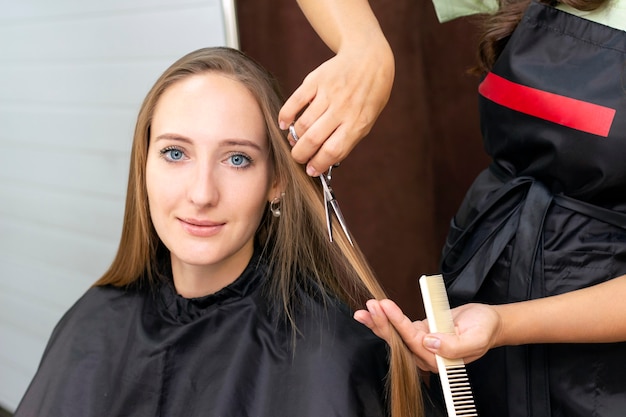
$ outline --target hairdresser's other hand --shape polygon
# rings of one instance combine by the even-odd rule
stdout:
[[[491,348],[498,346],[498,339],[502,326],[502,319],[493,306],[482,304],[467,304],[451,310],[456,334],[431,333],[424,336],[423,346],[431,352],[447,358],[462,358],[465,363],[470,363],[481,357]]]
[[[392,300],[368,300],[366,304],[367,310],[359,310],[354,313],[354,318],[371,329],[377,336],[389,342],[392,327],[395,328],[405,343],[413,353],[416,364],[420,369],[431,371],[436,371],[436,363],[434,354],[425,347],[423,343],[424,338],[429,332],[428,324],[426,320],[412,322]]]
[[[370,130],[389,98],[394,76],[394,61],[392,52],[386,40],[382,35],[373,39],[358,39],[349,44],[343,45],[335,56],[322,64],[308,75],[283,106],[279,114],[279,125],[284,130],[295,120],[294,127],[299,139],[292,150],[292,156],[298,163],[307,163],[307,173],[312,176],[316,176],[326,171],[328,167],[343,160],[358,143]],[[304,113],[296,117],[304,109]]]
[[[355,319],[366,325],[380,337],[387,340],[390,325],[394,326],[409,348],[416,357],[416,363],[421,369],[437,372],[434,354],[453,359],[460,358],[469,363],[481,357],[490,349],[499,345],[498,340],[502,325],[501,319],[495,307],[482,304],[469,304],[458,307],[452,310],[453,319],[455,326],[456,334],[429,333],[429,329],[427,320],[412,322],[402,312],[397,305],[389,300],[376,301],[370,300],[367,305],[368,311],[360,310],[355,313]]]

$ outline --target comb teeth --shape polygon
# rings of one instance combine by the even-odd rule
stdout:
[[[447,410],[449,417],[477,417],[473,396],[467,375],[463,359],[447,359],[435,354]],[[422,276],[419,281],[429,326],[432,333],[445,333],[454,334],[455,330],[445,286],[441,274],[431,276]]]

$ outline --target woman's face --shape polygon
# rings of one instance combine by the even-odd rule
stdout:
[[[263,116],[255,99],[241,83],[217,73],[205,73],[191,76],[175,83],[166,90],[157,103],[152,121],[146,171],[147,191],[151,218],[157,233],[170,252],[175,283],[181,295],[198,296],[214,292],[229,284],[241,274],[253,254],[253,238],[268,202],[280,194],[274,183]]]

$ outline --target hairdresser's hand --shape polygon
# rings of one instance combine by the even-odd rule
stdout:
[[[491,348],[497,346],[497,341],[502,325],[500,317],[495,308],[491,306],[480,304],[469,304],[453,309],[452,313],[456,331],[455,335],[436,333],[430,334],[427,320],[413,322],[405,316],[397,305],[389,300],[376,301],[371,299],[367,304],[368,310],[360,310],[355,313],[355,319],[369,327],[376,334],[387,341],[391,325],[393,325],[409,348],[415,355],[416,364],[422,369],[437,372],[434,354],[449,358],[463,358],[465,363],[469,363],[481,357]]]
[[[426,348],[423,343],[425,337],[429,331],[427,321],[418,321],[412,322],[392,300],[369,300],[366,304],[367,310],[359,310],[354,313],[354,318],[371,329],[379,337],[389,342],[392,327],[395,328],[405,343],[413,353],[416,364],[420,369],[431,371],[436,371],[435,355]]]
[[[357,144],[370,130],[389,98],[394,76],[394,61],[392,51],[383,36],[378,41],[367,45],[353,44],[345,46],[332,58],[310,73],[283,106],[279,115],[280,128],[285,129],[293,122],[299,140],[292,149],[292,155],[298,163],[307,163],[307,173],[312,176],[316,176],[326,171],[328,167],[343,160]],[[305,108],[304,112],[298,117],[296,116]]]
[[[447,358],[462,358],[465,363],[470,363],[481,357],[491,348],[498,346],[498,339],[502,326],[502,320],[496,309],[492,306],[481,304],[467,304],[451,310],[456,334],[430,333],[424,336],[423,346],[431,352]]]

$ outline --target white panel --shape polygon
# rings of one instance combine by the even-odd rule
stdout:
[[[27,22],[0,26],[0,49],[3,53],[0,57],[0,63],[9,62],[39,63],[43,61],[50,62],[74,63],[82,61],[92,61],[101,62],[112,59],[130,59],[179,56],[183,52],[187,52],[200,47],[223,44],[224,34],[221,19],[221,9],[216,6],[181,8],[104,15],[96,14],[62,19],[25,21]],[[30,45],[24,49],[22,45]]]
[[[17,258],[23,258],[33,262],[39,262],[58,268],[69,268],[90,277],[94,280],[106,270],[112,259],[117,247],[118,241],[110,241],[89,236],[75,234],[61,228],[51,228],[42,226],[34,222],[24,223],[0,219],[0,232],[3,237],[0,241],[0,251],[6,259]]]
[[[129,155],[121,150],[114,152],[95,152],[75,151],[71,149],[51,146],[26,147],[7,141],[3,147],[9,146],[17,154],[22,155],[22,158],[5,158],[0,175],[0,182],[7,183],[14,183],[21,186],[42,187],[53,187],[62,192],[72,191],[97,196],[106,196],[118,199],[125,194],[125,188],[127,179]]]
[[[141,61],[136,63],[119,62],[105,63],[56,64],[38,65],[0,66],[0,79],[15,80],[11,84],[4,86],[0,103],[5,107],[12,106],[21,107],[35,105],[61,105],[61,111],[64,107],[76,112],[78,106],[84,109],[95,108],[101,112],[106,111],[118,112],[123,110],[130,111],[135,116],[143,98],[159,75],[171,62],[163,59],[152,62]]]
[[[120,238],[124,207],[124,200],[122,196],[115,198],[100,195],[83,193],[79,194],[61,190],[61,187],[26,187],[7,181],[0,181],[0,196],[11,196],[0,200],[0,218],[9,219],[13,222],[36,224],[40,226],[57,228],[69,232],[109,241],[116,241]]]
[[[116,252],[121,230],[131,143],[135,120],[141,101],[160,73],[177,58],[200,47],[226,44],[221,0],[118,0],[96,1],[74,0],[0,0],[0,145],[3,155],[0,171],[0,305],[0,405],[10,410],[16,407],[35,371],[50,333],[61,316],[108,267]],[[236,39],[236,30],[228,35]]]
[[[11,358],[6,360],[0,356],[0,363],[2,367],[2,380],[7,381],[3,383],[0,392],[0,403],[11,412],[19,402],[31,379],[31,375],[34,374],[37,364],[32,367],[26,372],[21,368],[15,366],[14,359],[16,355],[12,354]],[[29,356],[26,352],[30,347],[27,342],[22,339],[16,338],[14,342],[18,345],[19,356],[25,357]],[[8,341],[11,332],[0,323],[0,334],[7,337]]]
[[[109,0],[100,2],[80,0],[56,0],[52,6],[49,0],[18,0],[0,0],[0,8],[2,12],[0,16],[0,24],[14,24],[26,20],[53,20],[53,18],[66,17],[83,18],[91,16],[105,16],[110,14],[135,13],[151,9],[176,9],[206,7],[207,6],[215,7],[219,6],[219,0]]]
[[[47,338],[58,317],[70,306],[95,282],[95,278],[99,277],[102,271],[95,268],[87,274],[73,270],[71,264],[60,266],[56,266],[32,259],[21,257],[6,258],[3,264],[3,271],[7,271],[5,276],[13,278],[0,282],[0,292],[14,294],[22,305],[43,305],[55,313],[39,318],[43,323],[34,334],[40,339]],[[0,304],[0,312],[10,311]],[[14,316],[11,312],[8,316]],[[63,287],[63,291],[58,290]]]
[[[130,109],[126,109],[117,107],[104,109],[93,106],[89,108],[83,104],[79,106],[56,105],[52,107],[45,105],[24,104],[20,105],[3,105],[0,98],[0,140],[4,143],[15,142],[23,144],[52,144],[60,148],[66,148],[70,147],[75,150],[90,151],[115,150],[127,153],[130,149],[135,120],[139,105]]]
[[[0,347],[0,359],[12,363],[15,368],[28,372],[34,372],[38,363],[33,363],[29,358],[34,355],[40,355],[42,347],[41,340],[45,340],[51,335],[51,330],[61,317],[58,312],[44,305],[36,303],[24,303],[12,294],[8,294],[1,292],[0,301],[4,308],[0,313],[0,330],[7,335]],[[11,320],[11,315],[19,315],[24,318],[22,327],[15,327]],[[11,312],[10,316],[6,316],[6,312]],[[29,353],[21,356],[20,352]]]

